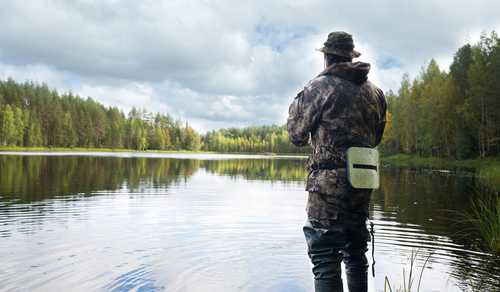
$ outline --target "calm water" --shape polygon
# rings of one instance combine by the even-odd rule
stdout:
[[[312,291],[313,281],[301,227],[305,220],[305,201],[303,159],[294,158],[269,158],[260,156],[186,155],[142,155],[127,153],[86,154],[0,155],[0,291],[158,291]],[[464,284],[485,283],[481,291],[493,291],[500,286],[500,259],[480,251],[477,234],[465,232],[453,210],[468,210],[475,180],[472,174],[384,168],[381,188],[372,195],[371,218],[375,225],[375,277],[370,277],[370,291],[383,291],[385,275],[389,277],[393,287],[401,284],[403,268],[408,268],[408,259],[413,251],[418,251],[417,272],[427,256],[431,256],[423,275],[421,291],[459,291]]]

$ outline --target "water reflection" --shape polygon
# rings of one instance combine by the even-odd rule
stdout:
[[[77,194],[85,195],[100,190],[118,190],[124,188],[134,192],[146,187],[153,188],[157,186],[167,187],[171,184],[184,181],[200,168],[200,160],[192,160],[182,159],[178,160],[138,158],[120,159],[105,157],[87,157],[83,156],[63,157],[41,156],[0,156],[0,195],[9,196],[18,203],[29,203],[56,197],[60,195]]]
[[[474,196],[478,195],[475,191],[478,182],[471,173],[442,173],[419,169],[403,169],[389,168],[384,170],[380,190],[374,192],[371,208],[378,230],[379,246],[387,253],[394,252],[394,247],[399,248],[403,247],[421,250],[421,262],[431,252],[430,269],[434,263],[448,263],[451,268],[449,272],[457,281],[457,285],[466,291],[470,290],[471,285],[482,288],[473,291],[495,291],[500,285],[500,258],[480,250],[480,240],[477,234],[464,233],[464,229],[470,230],[461,214],[470,210],[470,203]]]
[[[123,291],[131,289],[179,291],[310,291],[312,286],[309,262],[305,254],[305,244],[300,230],[304,219],[305,194],[303,184],[306,173],[301,159],[217,159],[213,157],[209,160],[153,157],[33,156],[0,156],[0,256],[3,260],[0,270],[0,290],[62,289]],[[402,267],[412,250],[418,249],[423,258],[433,252],[428,271],[424,273],[424,291],[459,291],[458,285],[484,282],[483,292],[500,285],[499,259],[479,250],[477,235],[463,236],[462,227],[454,223],[460,218],[452,210],[467,210],[475,180],[469,173],[459,175],[418,170],[385,168],[382,176],[381,189],[374,193],[371,208],[371,218],[375,224],[376,279],[371,279],[371,291],[383,290],[383,279],[388,274],[396,285],[401,279]]]

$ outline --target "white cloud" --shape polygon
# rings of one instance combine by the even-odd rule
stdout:
[[[142,108],[146,108],[150,110],[154,110],[152,103],[154,102],[153,95],[153,88],[148,84],[136,82],[124,84],[121,86],[113,86],[99,85],[95,86],[84,84],[76,89],[83,97],[99,97],[99,100],[107,106],[121,105],[125,110],[129,110],[133,107]]]
[[[283,123],[288,103],[296,91],[323,68],[322,55],[314,50],[322,45],[328,33],[333,30],[345,30],[353,33],[357,48],[364,54],[360,59],[373,63],[370,78],[384,90],[396,89],[404,72],[415,76],[423,65],[434,57],[444,70],[449,65],[456,49],[466,41],[477,39],[480,31],[500,28],[496,11],[500,10],[500,1],[395,1],[391,0],[371,1],[274,1],[185,0],[181,1],[135,1],[131,0],[85,1],[3,1],[0,16],[0,77],[4,79],[9,76],[21,81],[27,79],[46,83],[51,87],[91,96],[109,105],[117,105],[125,109],[135,106],[155,110],[167,111],[176,117],[187,119],[199,129],[269,123]]]
[[[71,74],[67,72],[60,72],[48,65],[42,64],[34,64],[12,65],[4,64],[0,63],[0,79],[5,80],[9,78],[16,80],[23,81],[28,80],[39,83],[45,83],[52,87],[55,87],[64,90],[68,89],[71,78]]]

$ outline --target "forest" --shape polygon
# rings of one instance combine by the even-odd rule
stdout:
[[[107,107],[89,97],[83,98],[69,92],[61,94],[44,84],[22,83],[10,79],[0,82],[0,146],[26,146],[105,148],[121,148],[139,150],[198,150],[222,152],[267,153],[305,153],[309,151],[308,147],[300,148],[294,146],[289,142],[285,125],[255,126],[214,130],[202,135],[195,131],[188,123],[173,119],[169,114],[153,113],[134,108],[126,114],[116,107]],[[388,103],[387,126],[380,149],[386,154],[405,153],[419,156],[461,159],[500,155],[500,45],[500,41],[495,31],[483,35],[475,45],[467,44],[458,49],[448,70],[442,70],[435,60],[431,60],[412,81],[408,75],[403,76],[400,88],[397,93],[390,91],[386,93]]]
[[[30,147],[34,146],[57,147],[112,148],[124,148],[138,150],[152,149],[157,150],[198,150],[201,146],[201,137],[195,130],[186,123],[174,119],[168,114],[151,113],[144,110],[132,109],[127,115],[116,107],[106,107],[91,98],[84,99],[71,93],[60,94],[54,90],[50,90],[46,84],[40,85],[30,82],[18,83],[11,79],[0,81],[0,146],[19,146]]]
[[[301,149],[288,142],[288,134],[284,126],[257,126],[240,129],[234,128],[211,131],[202,136],[185,122],[173,118],[168,114],[153,113],[134,108],[127,114],[116,107],[107,107],[89,97],[85,99],[71,93],[60,94],[56,90],[52,90],[45,84],[40,85],[32,82],[19,83],[11,79],[0,81],[0,146],[14,146],[31,147],[35,146],[52,147],[114,148],[140,150],[180,150],[259,153],[267,152],[278,153],[297,153],[307,151],[306,147]]]
[[[227,152],[264,153],[305,153],[309,151],[309,147],[297,147],[290,143],[288,137],[288,133],[285,126],[271,125],[273,126],[257,126],[242,128],[230,128],[211,131],[205,134],[203,138],[203,149],[208,151]]]
[[[425,156],[460,159],[493,156],[499,156],[500,150],[500,40],[494,31],[490,34],[482,34],[479,42],[473,45],[467,44],[458,49],[447,72],[442,70],[435,60],[431,60],[427,66],[415,79],[411,80],[408,75],[404,76],[398,93],[389,92],[385,95],[388,101],[388,121],[381,148],[387,153],[404,153]]]

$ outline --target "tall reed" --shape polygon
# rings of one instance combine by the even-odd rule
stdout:
[[[413,250],[410,256],[409,261],[410,266],[408,271],[403,267],[403,286],[398,288],[393,291],[396,292],[419,292],[421,284],[423,272],[429,260],[433,253],[428,254],[420,270],[418,277],[418,283],[415,290],[414,284],[417,276],[415,272],[416,267],[416,263],[418,256],[418,251]],[[384,286],[384,292],[393,292],[391,285],[390,284],[389,278],[385,275]]]
[[[481,241],[480,247],[486,252],[500,254],[500,199],[498,191],[486,186],[477,186],[472,191],[472,197],[469,210],[459,211],[450,211],[457,216],[453,221],[460,226],[459,230],[456,234],[460,236],[468,237],[472,234],[476,235]]]

